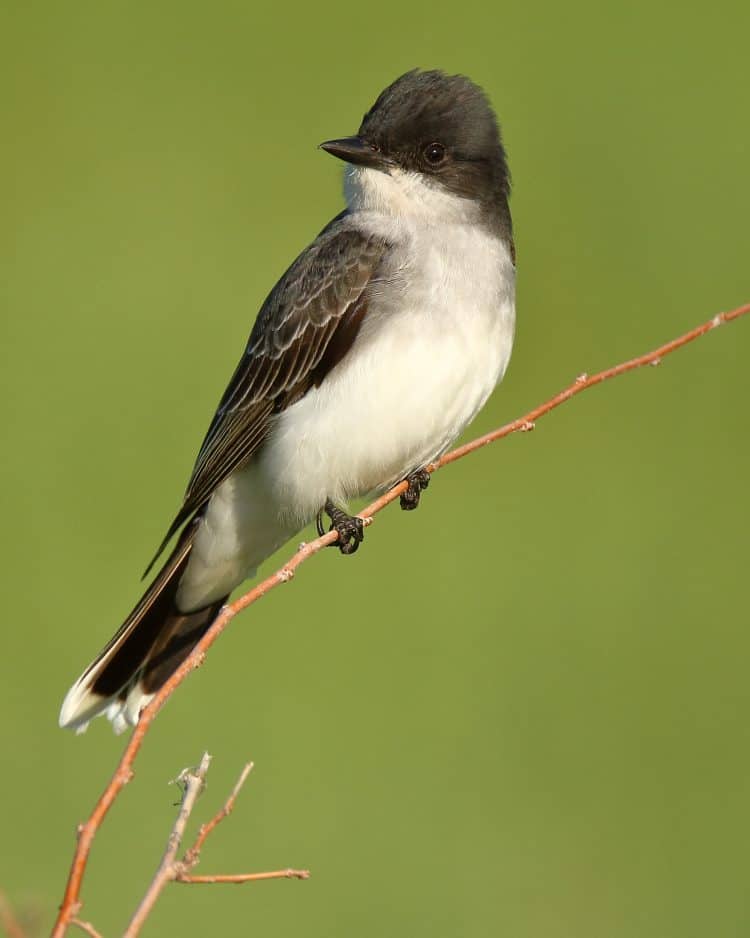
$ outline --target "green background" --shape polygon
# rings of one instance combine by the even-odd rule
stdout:
[[[340,165],[315,148],[321,140],[353,132],[380,88],[414,65],[465,72],[486,87],[502,121],[512,168],[519,265],[517,344],[507,379],[469,432],[478,433],[519,415],[582,373],[637,354],[750,297],[748,254],[748,6],[745,2],[678,3],[375,4],[73,3],[4,3],[0,31],[0,367],[3,614],[0,666],[0,886],[44,934],[62,892],[76,827],[107,780],[123,743],[100,720],[80,739],[55,726],[63,693],[138,598],[140,574],[177,506],[199,442],[264,296],[291,259],[341,206]],[[203,873],[309,866],[311,881],[167,889],[144,935],[465,936],[656,938],[750,934],[747,850],[750,828],[750,706],[747,589],[750,321],[740,320],[648,370],[590,391],[539,424],[438,474],[418,514],[383,513],[355,559],[328,551],[236,622],[158,720],[127,789],[97,839],[84,892],[85,912],[106,936],[119,934],[157,863],[176,808],[168,780],[208,749],[215,759],[196,821],[214,812],[247,758],[258,764],[235,813],[204,850]]]

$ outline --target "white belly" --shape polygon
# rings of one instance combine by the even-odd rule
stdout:
[[[212,495],[178,593],[178,605],[187,611],[217,600],[255,572],[255,567],[310,521],[329,498],[342,505],[353,498],[389,486],[445,451],[478,412],[505,371],[511,352],[514,328],[514,269],[506,246],[476,229],[455,228],[416,237],[399,270],[391,271],[388,286],[374,297],[354,347],[318,387],[282,413],[259,453],[245,469],[237,471]]]
[[[477,413],[505,371],[512,347],[514,327],[514,271],[506,247],[496,239],[477,231],[460,229],[458,233],[445,232],[443,244],[433,232],[417,244],[408,264],[397,273],[398,283],[373,300],[356,344],[356,354],[347,355],[322,384],[281,415],[275,433],[258,460],[285,518],[305,524],[328,498],[342,502],[392,484],[445,451]]]

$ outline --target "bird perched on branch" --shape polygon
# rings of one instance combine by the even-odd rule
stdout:
[[[345,162],[346,209],[332,220],[294,262],[268,295],[203,442],[181,507],[156,556],[178,535],[169,557],[121,628],[68,692],[60,712],[60,725],[83,730],[92,717],[105,712],[118,732],[137,721],[140,712],[213,622],[232,590],[254,574],[259,564],[314,518],[328,514],[342,553],[354,553],[363,538],[362,521],[346,512],[348,501],[407,479],[401,507],[414,509],[430,477],[425,468],[444,452],[478,412],[506,370],[513,342],[515,261],[509,200],[510,176],[496,118],[483,91],[465,77],[417,69],[402,76],[382,92],[363,119],[357,135],[323,142],[322,149]]]

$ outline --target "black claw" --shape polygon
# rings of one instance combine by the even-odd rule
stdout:
[[[342,554],[349,555],[355,553],[364,538],[364,523],[361,518],[349,515],[341,509],[335,506],[330,499],[327,499],[324,508],[317,514],[316,525],[319,536],[323,536],[324,532],[322,518],[323,510],[332,521],[329,531],[334,530],[338,531],[338,540],[329,546],[338,547]]]
[[[420,502],[421,492],[428,488],[430,480],[430,474],[426,469],[422,468],[414,471],[407,476],[405,481],[408,483],[408,488],[400,497],[400,505],[403,510],[413,510],[417,508]]]

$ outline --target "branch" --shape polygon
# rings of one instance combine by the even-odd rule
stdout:
[[[70,923],[84,932],[91,938],[103,938],[90,922],[82,920],[78,918],[73,918]]]
[[[310,870],[299,870],[288,868],[281,870],[255,873],[237,874],[194,875],[186,874],[179,874],[175,881],[188,884],[240,884],[275,879],[310,879]]]
[[[232,811],[237,798],[248,777],[254,766],[253,762],[249,762],[244,767],[233,789],[222,808],[216,813],[212,819],[201,827],[194,843],[186,852],[183,858],[183,862],[186,872],[193,868],[199,861],[201,850],[207,838],[213,831]]]
[[[80,908],[80,893],[93,840],[106,815],[121,791],[133,777],[133,765],[152,723],[168,699],[189,674],[203,663],[206,653],[236,615],[277,587],[291,580],[298,567],[338,538],[337,532],[332,531],[300,547],[282,567],[235,601],[225,607],[189,655],[143,710],[113,775],[87,821],[79,827],[77,845],[60,909],[51,938],[62,938]],[[721,314],[673,340],[648,353],[592,375],[581,375],[570,385],[523,416],[446,454],[428,468],[431,473],[489,444],[515,433],[533,429],[537,420],[586,389],[643,366],[658,364],[669,354],[703,336],[717,327],[750,313],[750,303]],[[406,491],[406,482],[401,482],[364,509],[359,515],[369,525],[375,515]]]
[[[185,828],[194,808],[198,797],[205,785],[205,778],[212,758],[205,752],[197,769],[184,769],[177,780],[178,784],[184,784],[183,796],[178,815],[168,839],[165,851],[158,869],[144,897],[135,912],[122,938],[135,938],[167,883],[176,878],[177,873],[175,859],[184,835]]]
[[[247,764],[224,805],[209,822],[201,826],[193,846],[187,850],[182,860],[177,860],[177,854],[183,839],[186,826],[199,796],[204,788],[211,757],[205,752],[199,766],[193,769],[184,769],[176,781],[184,787],[179,811],[169,836],[164,854],[155,875],[123,934],[123,938],[137,938],[161,893],[169,882],[193,883],[228,882],[247,882],[286,877],[303,879],[310,878],[307,870],[290,870],[261,873],[237,874],[193,877],[190,872],[199,862],[201,850],[207,838],[220,822],[231,813],[236,799],[252,768],[252,763]],[[90,934],[98,938],[92,928]],[[73,921],[83,927],[84,923]]]
[[[224,805],[209,822],[201,826],[194,844],[186,851],[175,879],[178,882],[189,884],[241,883],[282,878],[308,879],[310,875],[308,870],[289,869],[269,872],[232,874],[204,875],[192,875],[190,871],[198,864],[202,848],[207,838],[213,831],[232,811],[238,795],[253,767],[253,762],[245,764],[238,780]]]

